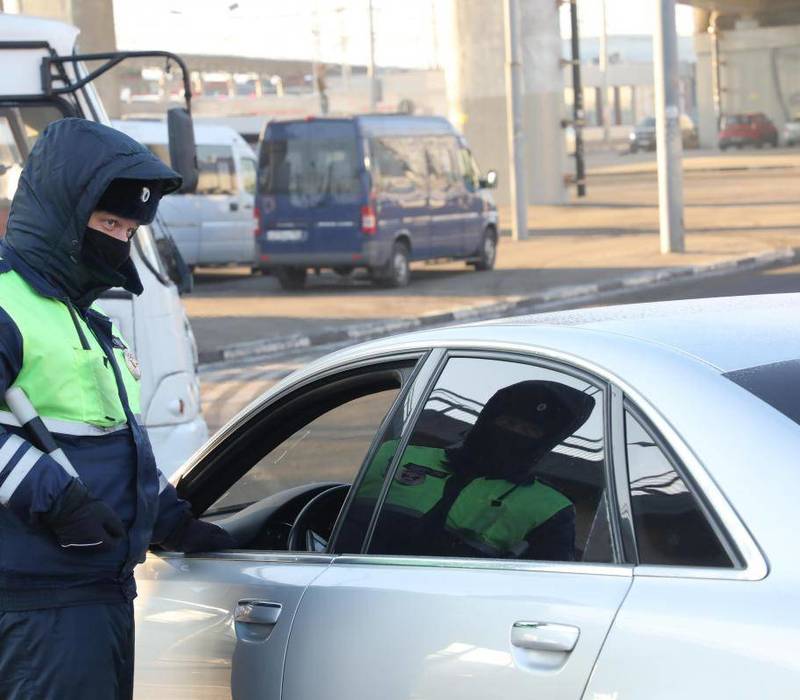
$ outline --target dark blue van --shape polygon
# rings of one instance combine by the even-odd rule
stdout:
[[[396,287],[408,284],[410,260],[463,259],[479,270],[491,269],[495,262],[498,233],[496,207],[489,191],[497,177],[492,170],[483,178],[465,142],[445,118],[396,115],[371,115],[346,118],[326,118],[269,122],[260,145],[256,214],[258,221],[255,268],[275,274],[285,289],[302,289],[308,269],[331,268],[344,276],[356,268],[366,268],[377,284]]]

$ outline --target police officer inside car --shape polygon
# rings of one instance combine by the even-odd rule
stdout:
[[[94,302],[103,291],[116,286],[138,295],[144,290],[129,251],[138,226],[152,221],[161,197],[180,188],[180,177],[137,142],[110,128],[80,119],[65,119],[53,123],[40,134],[23,171],[10,213],[0,261],[0,697],[16,699],[131,698],[133,690],[134,631],[132,601],[136,594],[133,571],[152,543],[181,552],[206,551],[236,546],[229,534],[215,525],[198,520],[157,468],[148,438],[138,419],[140,368],[126,341]],[[75,469],[71,472],[32,444],[2,398],[10,387],[22,388]]]

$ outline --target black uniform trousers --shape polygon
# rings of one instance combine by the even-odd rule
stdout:
[[[133,603],[93,603],[28,611],[0,612],[0,700],[131,700],[133,691],[134,649]]]

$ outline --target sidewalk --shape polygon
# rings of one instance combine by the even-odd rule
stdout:
[[[669,279],[793,261],[800,239],[800,150],[782,168],[753,171],[686,172],[685,181],[686,253],[659,255],[657,195],[654,176],[647,173],[634,177],[612,173],[589,182],[589,197],[565,206],[530,207],[530,240],[518,242],[502,237],[495,271],[476,273],[462,263],[429,266],[414,264],[411,285],[403,290],[376,290],[363,278],[342,279],[330,273],[311,278],[305,292],[283,292],[273,278],[250,276],[245,269],[212,271],[199,274],[195,293],[183,299],[199,343],[201,362],[213,362],[344,340],[354,340],[461,319],[489,317],[551,308],[561,300],[583,298],[588,301],[601,299],[614,290],[663,282]]]

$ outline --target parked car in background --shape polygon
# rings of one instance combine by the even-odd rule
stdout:
[[[736,114],[723,116],[718,136],[719,148],[723,151],[730,147],[742,148],[746,146],[754,146],[760,148],[767,144],[776,147],[778,143],[778,131],[770,119],[762,113],[752,113],[750,114]]]
[[[189,555],[152,551],[138,571],[136,689],[140,698],[199,698],[218,688],[220,697],[302,700],[592,698],[791,698],[800,680],[800,567],[796,554],[797,495],[800,491],[800,332],[796,323],[800,293],[600,308],[439,329],[383,339],[329,355],[285,379],[223,427],[172,481],[198,514],[227,528],[240,542],[241,550]]]
[[[634,154],[640,150],[654,151],[656,147],[656,122],[654,117],[650,117],[643,120],[629,132],[629,151]],[[699,147],[699,140],[698,131],[691,118],[685,114],[681,114],[679,120],[682,138],[682,145],[684,149],[694,149]]]
[[[184,260],[189,267],[234,264],[242,264],[252,267],[254,256],[254,206],[256,175],[256,158],[252,149],[236,131],[229,127],[195,123],[194,127],[199,171],[197,191],[165,198],[159,207],[159,222],[166,227],[175,241]],[[158,121],[122,120],[113,122],[113,126],[146,145],[166,163],[170,162],[166,124]]]
[[[387,286],[405,286],[409,281],[411,260],[463,259],[480,271],[494,266],[498,238],[497,211],[489,189],[495,185],[494,171],[482,176],[464,140],[444,118],[397,115],[372,115],[354,117],[275,121],[268,123],[260,148],[256,205],[259,224],[256,265],[265,272],[273,272],[286,290],[303,288],[308,269],[331,268],[345,275],[357,268],[366,268],[376,283]]]
[[[796,117],[786,122],[783,132],[783,142],[788,146],[792,146],[800,144],[800,117]]]

